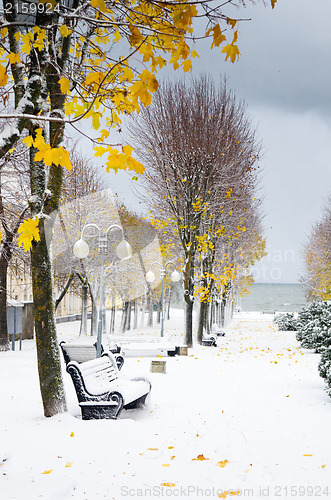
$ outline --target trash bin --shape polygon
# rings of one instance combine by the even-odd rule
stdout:
[[[7,323],[8,335],[11,335],[12,339],[12,350],[15,350],[15,336],[19,334],[20,346],[20,351],[22,348],[22,319],[23,303],[15,300],[7,300]]]

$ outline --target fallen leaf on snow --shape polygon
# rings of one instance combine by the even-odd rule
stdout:
[[[217,463],[217,465],[223,468],[229,463],[228,460],[223,460],[225,461],[221,461]]]
[[[209,458],[205,458],[203,454],[201,454],[197,456],[198,457],[191,460],[201,461],[208,460],[209,460]]]
[[[47,470],[42,473],[43,474],[49,474],[54,470],[52,469],[48,470]]]

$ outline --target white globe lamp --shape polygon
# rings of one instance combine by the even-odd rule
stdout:
[[[172,282],[176,282],[180,281],[181,277],[180,273],[176,270],[175,269],[171,275],[171,280]]]
[[[150,270],[146,273],[145,277],[147,282],[150,283],[154,282],[155,278],[155,275],[153,271],[151,270]]]
[[[86,258],[89,253],[89,247],[86,241],[81,238],[74,244],[73,251],[74,255],[78,258],[82,259]]]
[[[118,257],[120,260],[124,260],[129,259],[132,255],[132,248],[130,244],[125,240],[123,240],[117,245],[116,249],[116,253]]]

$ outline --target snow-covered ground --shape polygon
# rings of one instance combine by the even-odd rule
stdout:
[[[128,358],[124,364],[123,374],[147,374],[152,382],[152,391],[145,409],[123,411],[119,420],[82,421],[71,379],[62,366],[68,404],[68,413],[44,419],[38,383],[36,355],[33,341],[24,341],[22,351],[0,353],[1,406],[0,417],[0,499],[5,500],[84,500],[138,498],[183,498],[190,499],[243,497],[256,499],[331,498],[331,401],[324,391],[324,383],[317,371],[319,355],[300,349],[293,332],[278,332],[270,316],[253,313],[237,315],[223,337],[218,338],[218,347],[196,347],[186,356],[166,358],[166,374],[150,373],[151,358]],[[78,323],[58,324],[59,340],[73,338],[78,330]],[[166,334],[173,334],[176,342],[180,337],[181,318],[175,316],[166,326]]]

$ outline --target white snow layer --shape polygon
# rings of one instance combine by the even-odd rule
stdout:
[[[73,384],[63,365],[63,373],[68,403],[68,413],[49,418],[44,418],[38,383],[36,355],[34,341],[23,341],[23,351],[0,352],[1,408],[0,417],[0,493],[3,500],[86,500],[135,498],[187,498],[191,499],[245,497],[257,499],[331,498],[330,470],[331,464],[330,429],[331,415],[331,401],[324,390],[324,383],[317,371],[319,355],[307,350],[300,349],[293,332],[278,332],[270,317],[259,315],[238,315],[227,330],[226,337],[218,337],[218,347],[195,347],[188,355],[166,358],[166,374],[150,373],[151,358],[130,358],[125,361],[122,373],[130,376],[147,373],[152,382],[152,390],[146,408],[123,411],[119,420],[82,421]],[[74,338],[78,329],[78,323],[59,324],[59,340]],[[174,317],[166,326],[166,333],[178,342],[180,318]]]

